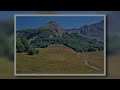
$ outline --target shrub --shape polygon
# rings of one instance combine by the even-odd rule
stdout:
[[[39,50],[35,50],[35,54],[39,54]]]
[[[39,54],[39,50],[37,50],[33,48],[32,48],[28,50],[28,55],[30,55]]]
[[[88,52],[97,51],[97,49],[96,48],[92,48],[92,47],[88,49]]]
[[[31,46],[29,42],[26,38],[21,38],[21,41],[25,48],[25,51],[28,51],[29,50]]]
[[[16,46],[17,52],[20,53],[24,52],[25,48],[23,44],[22,44],[20,39],[17,39]]]
[[[35,49],[32,48],[28,50],[28,55],[32,55],[35,54]]]

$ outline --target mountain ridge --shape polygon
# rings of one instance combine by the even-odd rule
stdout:
[[[88,51],[103,50],[104,48],[104,43],[102,39],[104,34],[103,23],[102,21],[94,24],[88,25],[83,25],[85,26],[78,28],[80,29],[76,29],[76,28],[67,30],[60,26],[57,22],[53,21],[48,22],[46,25],[45,25],[39,28],[35,29],[26,29],[18,31],[17,32],[17,38],[23,38],[23,37],[29,40],[32,46],[36,48],[43,48],[47,47],[52,44],[62,44],[71,48],[75,50],[76,51],[80,51],[80,52],[84,51]]]
[[[70,33],[75,33],[89,38],[93,38],[98,39],[98,40],[103,42],[104,40],[104,26],[103,28],[104,24],[104,20],[102,20],[98,22],[93,24],[85,25],[84,25],[79,28],[69,29],[66,30],[67,33],[72,34]]]
[[[31,31],[38,30],[37,32],[42,29],[47,29],[51,30],[58,36],[62,36],[62,34],[67,33],[71,34],[74,33],[84,37],[93,38],[94,40],[94,38],[98,40],[103,42],[104,40],[104,26],[103,28],[104,24],[104,20],[103,20],[99,21],[99,22],[87,25],[84,25],[79,28],[66,29],[62,27],[55,21],[50,21],[44,25],[38,28],[32,29],[34,28],[30,29],[26,29],[20,30],[16,32],[22,32],[24,30],[24,31],[28,30],[33,30]],[[26,31],[28,32],[30,31]]]

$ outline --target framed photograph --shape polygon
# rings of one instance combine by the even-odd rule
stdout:
[[[17,76],[106,76],[106,15],[104,14],[15,14],[14,17],[14,75]]]

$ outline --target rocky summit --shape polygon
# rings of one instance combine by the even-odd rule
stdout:
[[[65,32],[63,28],[55,21],[51,21],[49,22],[45,25],[40,28],[43,29],[47,29],[51,30],[56,33],[61,34]]]

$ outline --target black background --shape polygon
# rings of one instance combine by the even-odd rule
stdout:
[[[120,8],[118,4],[120,3],[118,2],[117,2],[114,0],[115,1],[111,0],[23,0],[25,1],[21,0],[6,0],[8,1],[3,0],[5,1],[0,1],[0,10],[3,11],[111,11],[120,10]]]

